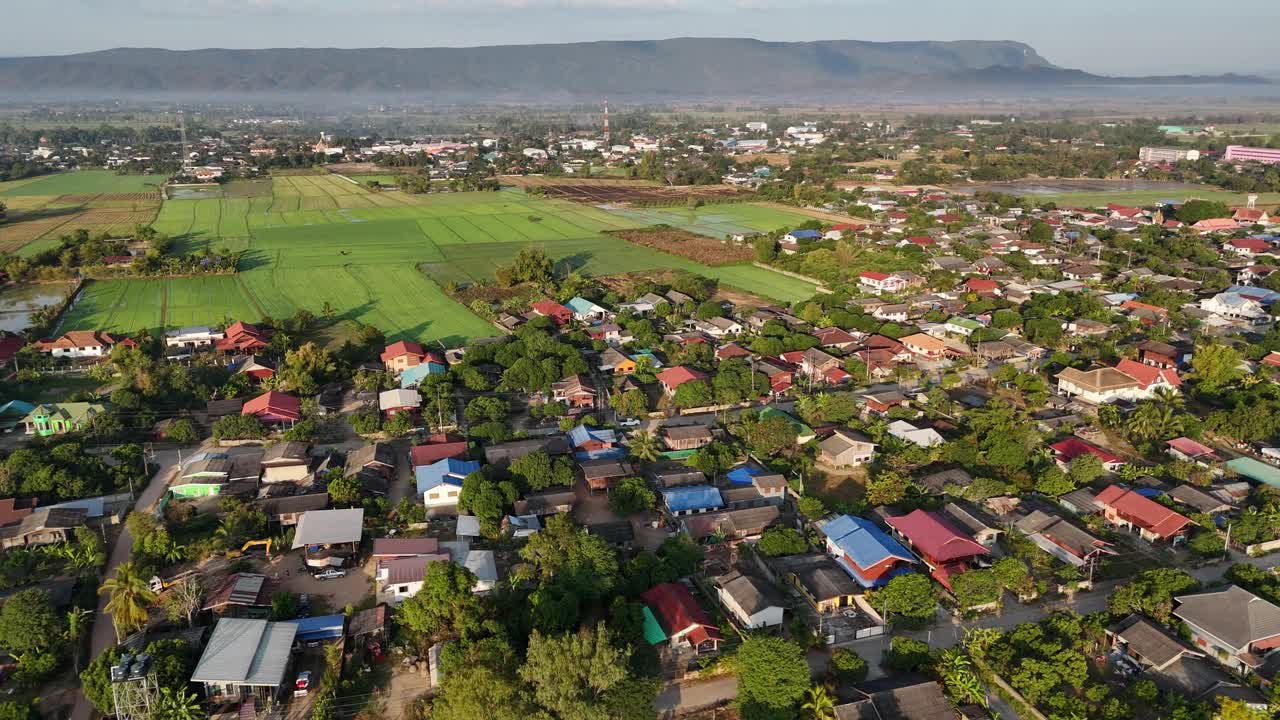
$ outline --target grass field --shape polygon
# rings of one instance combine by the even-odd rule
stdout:
[[[156,191],[166,178],[158,176],[130,175],[121,175],[105,170],[80,170],[15,181],[11,183],[0,183],[0,197],[31,195],[76,195],[106,193],[127,193]]]
[[[1078,192],[1029,196],[1032,200],[1053,202],[1062,207],[1092,207],[1103,206],[1109,203],[1134,206],[1147,206],[1167,201],[1183,202],[1189,199],[1198,199],[1223,202],[1230,206],[1245,206],[1247,202],[1247,194],[1237,193],[1221,190],[1198,190],[1150,190],[1110,192]],[[1280,193],[1260,193],[1258,201],[1258,205],[1268,207],[1280,204]]]
[[[63,324],[63,329],[95,328],[121,331],[288,316],[303,308],[319,315],[327,304],[337,319],[372,323],[391,338],[442,342],[453,347],[499,331],[442,292],[441,285],[492,278],[498,265],[509,262],[521,248],[535,243],[564,266],[599,275],[658,269],[682,269],[719,279],[727,285],[782,302],[811,297],[814,285],[749,265],[709,267],[604,235],[603,231],[639,227],[645,220],[566,201],[530,197],[521,192],[430,194],[373,193],[336,175],[289,175],[231,189],[222,199],[166,200],[153,226],[175,238],[183,251],[206,247],[245,251],[237,276],[90,283]],[[796,223],[798,218],[771,208],[746,208],[736,205],[715,209],[729,211],[730,221],[704,210],[693,214],[693,224],[725,222],[764,228]]]

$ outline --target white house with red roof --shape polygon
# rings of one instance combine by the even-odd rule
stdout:
[[[935,513],[917,509],[906,516],[886,516],[885,521],[904,542],[923,559],[932,571],[931,576],[950,590],[950,576],[968,569],[970,563],[989,554],[989,550],[961,532],[941,516]]]
[[[640,594],[640,599],[660,626],[660,630],[672,647],[685,646],[699,654],[717,651],[722,636],[718,628],[684,585],[677,583],[662,583]],[[660,638],[656,636],[650,639],[651,644]],[[650,637],[650,630],[646,629],[646,637]]]
[[[1231,252],[1246,257],[1252,257],[1272,254],[1272,246],[1267,240],[1260,238],[1239,238],[1230,240],[1223,244],[1224,251]]]
[[[1270,221],[1270,217],[1266,211],[1259,208],[1236,208],[1232,219],[1238,223],[1251,224],[1266,224]]]
[[[37,350],[48,353],[54,358],[97,358],[107,356],[116,345],[137,346],[133,340],[98,331],[71,331],[53,340],[41,341],[34,343]]]
[[[1188,462],[1194,462],[1207,466],[1212,463],[1220,462],[1222,459],[1214,449],[1187,437],[1178,437],[1166,442],[1168,454],[1175,459]]]
[[[678,387],[688,382],[707,379],[707,375],[701,371],[683,366],[675,366],[665,370],[657,375],[656,378],[663,388],[665,393],[673,396]]]
[[[1116,472],[1126,464],[1124,460],[1105,450],[1074,436],[1050,445],[1050,449],[1054,451],[1056,463],[1064,471],[1068,470],[1072,461],[1079,457],[1086,455],[1092,455],[1098,458],[1105,470]]]
[[[1230,232],[1239,228],[1239,225],[1233,220],[1229,218],[1212,218],[1202,220],[1191,226],[1202,235],[1207,235],[1222,232]]]
[[[1176,370],[1172,368],[1164,368],[1142,363],[1132,359],[1127,358],[1122,360],[1117,364],[1116,369],[1138,381],[1140,394],[1140,398],[1147,398],[1154,397],[1157,390],[1179,391],[1182,382]]]
[[[401,340],[386,346],[380,358],[388,372],[397,373],[419,364],[426,358],[427,354],[419,343]]]
[[[1136,528],[1142,538],[1151,542],[1173,540],[1186,534],[1188,527],[1191,523],[1190,519],[1132,490],[1113,484],[1096,495],[1096,501],[1103,507],[1103,514],[1107,521],[1115,525],[1129,529]]]
[[[904,291],[908,285],[907,280],[891,274],[873,271],[864,271],[859,276],[859,284],[864,291],[879,295],[884,293],[895,294]]]

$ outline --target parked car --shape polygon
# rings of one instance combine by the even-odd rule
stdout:
[[[311,671],[302,671],[297,676],[295,683],[295,689],[305,691],[310,688]]]
[[[314,577],[319,580],[335,579],[338,578],[345,577],[346,573],[345,569],[330,568],[316,573],[315,572]]]
[[[619,420],[619,425],[622,427],[637,427],[641,425],[641,420],[637,418],[624,418]]]

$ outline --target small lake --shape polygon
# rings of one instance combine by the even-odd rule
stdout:
[[[208,185],[180,186],[171,186],[166,190],[167,198],[175,200],[208,199],[214,199],[222,197],[222,189],[220,185],[214,184]]]
[[[948,187],[951,191],[971,194],[977,192],[996,192],[1016,195],[1039,196],[1056,195],[1072,193],[1162,191],[1181,191],[1203,189],[1203,186],[1185,183],[1138,180],[1062,179],[1029,179],[1016,181],[962,184]]]
[[[71,283],[43,283],[8,287],[0,291],[0,331],[21,332],[30,326],[32,315],[42,307],[59,303],[67,293],[75,286]]]

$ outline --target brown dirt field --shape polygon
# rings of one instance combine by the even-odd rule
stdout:
[[[750,193],[734,187],[721,185],[668,187],[664,186],[601,184],[562,184],[541,186],[546,197],[596,205],[641,202],[681,203],[692,197],[708,200],[726,198],[745,197]]]
[[[764,160],[768,165],[778,167],[786,167],[790,166],[792,159],[791,155],[780,153],[757,153],[740,156],[734,159],[737,164],[747,164],[752,165],[760,160]]]
[[[565,177],[556,177],[536,175],[505,175],[497,177],[501,184],[517,187],[546,187],[566,185],[599,186],[630,187],[663,187],[656,182],[642,179],[597,177],[589,178]]]
[[[11,220],[0,226],[0,252],[13,252],[66,222],[69,216],[61,216],[17,222]]]
[[[806,493],[820,497],[829,504],[834,501],[851,502],[860,500],[865,494],[866,473],[865,468],[857,468],[851,471],[838,471],[820,466],[818,472],[805,479]]]
[[[710,266],[749,262],[754,258],[754,252],[752,248],[731,244],[712,238],[676,229],[662,229],[660,230],[620,230],[609,233],[628,242],[682,257]]]
[[[132,192],[128,193],[107,193],[72,195],[64,195],[59,198],[59,202],[74,204],[80,204],[92,202],[160,202],[161,198],[159,192]]]
[[[76,226],[136,224],[151,222],[155,216],[155,210],[92,209],[81,213],[73,219],[72,223]]]

